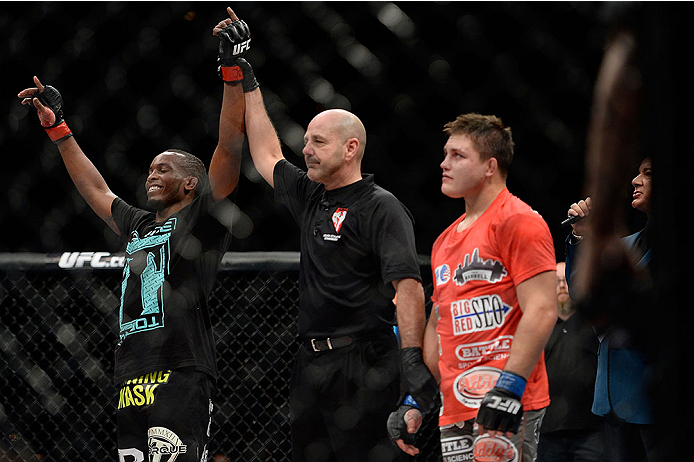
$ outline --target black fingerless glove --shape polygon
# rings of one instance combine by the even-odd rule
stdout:
[[[407,412],[412,409],[416,409],[416,407],[411,405],[404,404],[390,414],[387,420],[387,431],[390,439],[394,444],[398,439],[402,439],[407,444],[414,444],[416,433],[409,433],[407,430],[407,424],[404,417]]]
[[[250,48],[250,31],[248,25],[242,20],[237,20],[224,27],[217,35],[219,39],[218,58],[218,74],[226,83],[233,83],[243,80],[243,73],[238,64],[237,60],[245,55]]]
[[[401,388],[403,395],[410,395],[414,400],[418,408],[424,413],[431,411],[434,406],[436,397],[438,393],[438,385],[435,379],[424,362],[422,356],[422,349],[418,347],[408,347],[401,349]]]
[[[480,406],[477,417],[476,422],[487,430],[494,430],[517,433],[523,414],[523,408],[520,400],[524,392],[526,381],[523,377],[513,373],[504,371],[501,374],[494,388],[487,392]]]
[[[63,101],[61,95],[55,87],[49,85],[45,85],[43,92],[36,91],[34,95],[43,105],[52,110],[55,115],[55,121],[53,125],[44,128],[52,141],[56,144],[60,141],[73,136],[71,131],[67,125],[63,118],[63,109],[62,111]]]

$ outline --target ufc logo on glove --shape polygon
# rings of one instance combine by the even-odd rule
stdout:
[[[497,396],[489,396],[490,401],[487,405],[488,408],[497,409],[514,415],[518,413],[521,408],[521,404],[517,400],[509,399],[503,399]]]
[[[251,39],[248,40],[239,44],[234,45],[232,53],[235,55],[239,54],[246,50],[250,50],[250,43]]]

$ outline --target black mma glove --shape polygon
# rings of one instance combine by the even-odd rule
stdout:
[[[422,356],[422,349],[418,347],[409,347],[401,349],[401,388],[405,395],[411,395],[420,410],[424,414],[430,411],[434,406],[436,397],[438,393],[438,385],[435,379],[424,362]]]
[[[526,380],[522,377],[511,372],[503,371],[500,376],[495,386],[484,397],[477,415],[476,422],[486,430],[494,430],[517,433],[523,414],[523,408],[520,400],[523,394],[526,384]]]
[[[394,444],[398,439],[402,439],[407,444],[414,444],[416,433],[409,433],[407,430],[407,423],[404,418],[405,414],[412,409],[417,409],[417,407],[407,404],[402,404],[398,409],[390,414],[387,420],[387,431],[390,439]]]
[[[33,96],[39,100],[41,104],[52,111],[55,116],[55,121],[51,126],[43,126],[51,140],[56,144],[60,141],[73,136],[71,131],[64,120],[62,108],[63,102],[61,95],[56,88],[49,85],[45,85],[42,92],[36,91]]]
[[[238,59],[243,57],[250,48],[251,35],[248,25],[242,20],[238,20],[230,23],[217,33],[219,39],[218,58],[218,74],[225,82],[230,83],[241,81],[243,78],[243,73],[237,62]]]

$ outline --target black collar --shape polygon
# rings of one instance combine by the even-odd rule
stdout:
[[[374,178],[373,174],[363,174],[362,179],[356,182],[343,187],[331,190],[324,190],[322,202],[326,202],[326,206],[339,205],[349,205],[364,195],[369,190],[374,186]]]

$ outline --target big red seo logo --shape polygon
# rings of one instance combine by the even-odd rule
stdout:
[[[510,440],[501,436],[493,437],[486,434],[479,437],[475,440],[473,452],[475,462],[519,462],[519,453],[517,449]]]
[[[453,386],[454,396],[463,404],[472,408],[478,408],[485,394],[494,387],[500,375],[501,370],[493,367],[480,367],[473,368],[460,374],[454,381]]]

